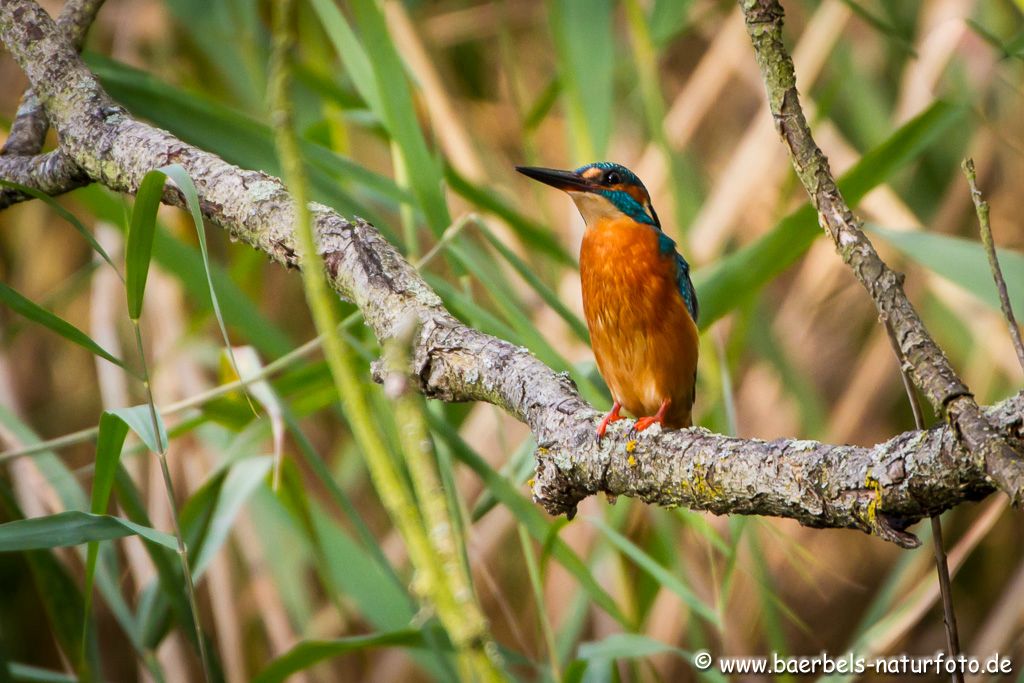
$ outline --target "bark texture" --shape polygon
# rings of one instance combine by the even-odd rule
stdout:
[[[28,155],[0,155],[0,179],[28,187],[52,196],[58,195],[89,183],[89,177],[61,150],[55,150],[47,153]],[[0,187],[0,209],[6,208],[12,204],[32,198],[31,196],[12,188]]]
[[[994,491],[982,463],[971,455],[949,427],[907,432],[870,449],[791,439],[766,441],[731,438],[696,429],[662,432],[655,426],[635,438],[624,423],[614,424],[600,444],[593,437],[600,414],[580,397],[571,379],[548,368],[525,349],[473,329],[454,318],[418,273],[375,228],[362,220],[347,220],[323,205],[311,204],[318,242],[334,290],[358,306],[381,343],[402,332],[411,317],[420,322],[408,371],[416,386],[427,396],[446,401],[488,401],[529,424],[538,444],[534,498],[551,513],[573,515],[579,500],[599,492],[636,497],[651,504],[688,507],[726,513],[784,516],[810,526],[859,529],[911,548],[918,540],[904,529],[913,522]],[[293,204],[281,181],[261,172],[241,169],[134,118],[109,98],[43,10],[33,0],[0,1],[0,38],[25,70],[60,137],[62,152],[92,180],[118,191],[133,193],[147,171],[174,162],[187,168],[197,186],[205,218],[289,268],[301,265],[292,229]],[[1024,392],[979,415],[1020,448]],[[170,186],[164,201],[180,206],[183,198]],[[903,342],[917,355],[919,343]]]
[[[88,178],[67,155],[59,149],[47,154],[41,154],[49,126],[44,107],[30,86],[24,94],[6,140],[0,151],[0,177],[32,188],[53,196],[75,189],[88,183]],[[104,0],[66,0],[57,21],[57,27],[77,51],[81,50],[88,32]],[[16,202],[30,199],[29,195],[10,188],[0,188],[0,210]]]

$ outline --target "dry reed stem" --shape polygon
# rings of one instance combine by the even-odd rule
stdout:
[[[746,208],[759,194],[766,195],[776,191],[777,179],[787,171],[787,158],[775,141],[777,137],[767,103],[763,103],[752,118],[751,124],[730,157],[725,169],[717,177],[710,193],[690,227],[689,238],[691,249],[698,263],[707,262],[720,253],[728,239],[742,227],[741,239],[746,242],[755,234],[739,221]],[[793,51],[793,59],[805,92],[809,92],[822,71],[851,14],[851,10],[839,0],[826,0],[815,10]],[[804,105],[809,118],[814,118],[814,107],[807,98]],[[758,80],[756,87],[759,92],[764,85]]]

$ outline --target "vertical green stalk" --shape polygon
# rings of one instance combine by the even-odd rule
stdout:
[[[413,207],[409,201],[403,201],[399,207],[399,213],[406,256],[411,262],[419,257],[419,244],[415,214]],[[392,140],[391,151],[396,182],[403,190],[411,191],[409,180],[409,169],[400,145]]]
[[[663,156],[668,180],[668,186],[675,196],[673,208],[677,229],[681,229],[688,222],[682,197],[678,192],[680,185],[677,181],[677,163],[665,132],[664,121],[666,117],[666,108],[659,81],[657,52],[645,11],[638,0],[626,0],[625,7],[630,41],[636,67],[643,111],[650,137]]]
[[[626,0],[625,9],[629,30],[629,35],[637,68],[637,75],[644,112],[650,135],[667,155],[668,150],[663,123],[665,116],[665,108],[660,91],[658,77],[656,52],[645,13],[638,0]]]
[[[498,664],[497,649],[488,631],[485,617],[476,600],[469,574],[458,550],[457,533],[431,454],[431,448],[420,400],[410,389],[405,372],[409,362],[408,348],[416,329],[410,323],[401,339],[392,339],[385,350],[389,370],[388,393],[395,402],[395,419],[398,426],[400,443],[433,552],[432,566],[441,573],[438,577],[445,587],[434,599],[439,616],[462,659],[477,680],[503,680]]]
[[[293,0],[281,0],[273,6],[273,50],[271,58],[269,91],[276,144],[285,180],[293,196],[297,245],[302,256],[302,275],[305,293],[316,326],[323,339],[324,353],[339,396],[345,401],[348,420],[381,500],[406,543],[410,559],[417,573],[414,590],[431,603],[458,650],[461,673],[466,680],[500,680],[502,675],[496,664],[488,657],[480,641],[469,643],[469,649],[459,653],[459,635],[475,631],[464,626],[465,610],[454,595],[441,557],[432,546],[420,512],[376,426],[375,420],[361,386],[360,377],[352,351],[337,332],[338,322],[335,317],[325,276],[323,260],[317,250],[308,206],[307,185],[292,121],[289,93],[290,78],[289,53],[295,40],[291,22]]]
[[[538,565],[528,530],[524,524],[520,523],[516,527],[537,609],[538,621],[544,638],[553,679],[557,681],[562,678],[560,671],[557,647],[550,621],[544,608],[543,584]]]
[[[194,629],[205,681],[211,681],[211,670],[200,621],[195,589],[186,547],[179,523],[179,513],[167,460],[167,446],[156,410],[143,344],[139,319],[133,316],[132,320],[137,349],[141,364],[141,371],[154,434],[158,442],[159,450],[156,454],[160,463],[164,486],[170,507],[172,523],[186,588],[186,593],[192,615]]]

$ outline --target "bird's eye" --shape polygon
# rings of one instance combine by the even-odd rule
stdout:
[[[621,181],[620,175],[614,171],[609,171],[605,176],[604,180],[607,185],[612,185],[619,184]]]

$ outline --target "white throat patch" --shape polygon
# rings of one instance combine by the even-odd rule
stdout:
[[[573,200],[587,224],[592,224],[601,218],[616,218],[623,215],[621,211],[608,199],[601,195],[591,192],[577,192],[569,191],[568,193]]]

